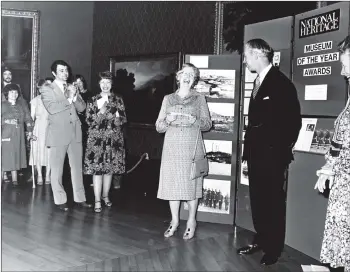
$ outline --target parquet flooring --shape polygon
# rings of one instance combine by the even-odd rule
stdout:
[[[67,213],[57,210],[53,203],[53,198],[50,185],[45,185],[32,189],[30,183],[22,183],[19,187],[14,187],[10,184],[2,184],[2,271],[242,271],[264,271],[295,272],[302,271],[300,264],[318,264],[318,262],[287,247],[278,264],[267,268],[260,266],[259,262],[262,254],[258,253],[251,256],[239,256],[235,253],[237,248],[250,242],[252,232],[230,226],[199,222],[195,238],[185,242],[182,238],[186,222],[181,222],[181,227],[174,237],[166,239],[162,236],[168,224],[169,216],[166,203],[155,200],[153,196],[143,198],[132,190],[123,188],[112,192],[112,197],[114,205],[110,208],[105,208],[101,214],[95,214],[92,210],[77,208],[71,203],[71,210]],[[92,187],[86,186],[88,200],[92,201]]]

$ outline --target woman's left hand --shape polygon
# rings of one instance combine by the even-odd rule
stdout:
[[[331,189],[333,185],[334,177],[333,175],[321,174],[320,173],[318,180],[315,185],[314,189],[318,189],[322,194],[326,188],[326,181],[329,180],[329,189]]]
[[[111,113],[108,113],[107,118],[109,120],[116,118],[115,117],[115,115]]]
[[[188,120],[190,124],[194,124],[196,122],[197,118],[195,115],[190,115],[188,118]]]

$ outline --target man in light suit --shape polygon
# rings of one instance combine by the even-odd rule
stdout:
[[[285,174],[289,164],[293,159],[292,148],[297,140],[301,125],[300,106],[296,90],[292,82],[272,64],[274,51],[263,39],[254,39],[247,42],[244,51],[244,62],[249,70],[258,74],[256,78],[249,105],[248,120],[248,125],[245,135],[243,161],[247,161],[248,167],[249,187],[252,217],[256,234],[252,243],[245,247],[238,249],[238,254],[251,254],[262,249],[265,254],[261,260],[261,264],[268,265],[275,264],[283,251],[285,236],[286,196],[284,189]]]
[[[41,91],[42,102],[49,113],[48,125],[46,139],[46,145],[50,150],[50,163],[52,168],[51,173],[51,184],[54,197],[54,201],[58,208],[64,211],[68,211],[67,200],[67,196],[62,184],[62,179],[64,164],[66,153],[68,153],[74,198],[74,201],[82,207],[92,207],[86,201],[85,192],[83,184],[82,161],[82,135],[81,124],[77,112],[81,112],[85,110],[86,106],[85,102],[77,92],[76,88],[72,85],[68,86],[67,81],[69,75],[68,64],[61,60],[56,60],[50,68],[55,79],[52,84],[47,83],[42,86]]]

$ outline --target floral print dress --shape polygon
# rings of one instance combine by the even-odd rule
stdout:
[[[335,132],[333,137],[331,149],[326,155],[327,164],[331,165],[335,174],[333,185],[330,191],[324,234],[320,258],[321,262],[328,263],[333,267],[344,267],[346,272],[350,272],[350,98],[347,105],[335,122]]]
[[[100,94],[91,98],[91,100],[87,102],[86,117],[86,122],[88,126],[88,135],[87,144],[84,161],[84,173],[88,175],[102,175],[123,174],[125,171],[125,155],[124,140],[122,126],[127,121],[126,117],[124,104],[122,98],[112,93],[108,98],[107,109],[104,114],[98,114],[99,110],[97,104],[98,99],[103,98]]]

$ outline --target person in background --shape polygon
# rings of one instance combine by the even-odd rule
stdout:
[[[194,86],[198,83],[200,74],[199,69],[190,63],[186,63],[180,71],[176,75],[179,88],[175,93],[165,96],[156,123],[156,130],[160,133],[165,133],[162,155],[160,173],[158,193],[157,197],[161,199],[169,201],[172,218],[170,225],[163,235],[169,237],[173,236],[179,225],[179,213],[180,201],[187,201],[189,208],[189,214],[186,229],[182,239],[189,240],[194,236],[196,227],[196,215],[198,204],[198,199],[202,198],[203,190],[203,177],[192,180],[190,179],[191,165],[196,144],[195,145],[198,136],[197,151],[196,157],[204,156],[203,143],[202,135],[197,130],[207,131],[211,128],[212,124],[207,103],[204,96],[198,93],[194,90]]]
[[[341,271],[350,272],[350,94],[348,91],[348,99],[345,107],[335,121],[335,129],[331,143],[331,146],[325,157],[327,163],[316,173],[319,177],[315,187],[322,193],[326,187],[326,182],[328,179],[330,189],[324,233],[320,257],[320,261],[325,264],[333,271]],[[350,36],[348,36],[337,46],[340,53],[340,61],[342,65],[341,75],[345,77],[347,81],[349,91],[350,75]]]
[[[13,80],[12,74],[12,70],[7,67],[4,67],[2,70],[2,90],[6,85],[11,84],[12,84],[12,78]],[[15,84],[19,86],[19,95],[17,103],[23,107],[26,117],[24,118],[28,119],[30,117],[30,113],[27,101],[23,98],[23,95],[20,87],[19,84]],[[3,178],[6,180],[8,179],[6,172],[3,172],[4,174]],[[4,95],[2,93],[2,100],[6,100]],[[23,173],[20,172],[19,175],[23,176]]]
[[[248,117],[248,126],[245,134],[243,158],[243,162],[247,161],[248,169],[250,199],[253,223],[256,233],[251,244],[238,249],[237,253],[241,255],[251,254],[261,250],[265,253],[260,261],[261,265],[271,265],[277,262],[284,248],[286,217],[286,195],[284,188],[286,170],[293,159],[293,148],[298,137],[301,126],[300,104],[298,98],[296,88],[289,78],[272,65],[274,51],[267,42],[261,39],[253,39],[246,43],[244,49],[244,63],[249,71],[257,74],[249,104]]]
[[[16,84],[8,84],[2,89],[5,101],[2,101],[1,114],[1,118],[2,122],[1,127],[1,139],[2,143],[1,154],[1,168],[3,172],[7,171],[11,171],[13,185],[18,185],[17,171],[27,167],[26,151],[24,125],[27,129],[29,139],[35,139],[32,134],[33,124],[31,117],[26,114],[25,110],[18,101],[20,90],[19,86]],[[9,182],[9,179],[4,179],[4,182]]]
[[[51,171],[49,161],[49,150],[46,145],[46,136],[48,124],[48,116],[49,114],[43,104],[40,93],[39,95],[32,99],[30,103],[31,105],[31,116],[34,121],[34,127],[33,134],[37,140],[32,142],[29,163],[29,165],[36,165],[38,175],[37,182],[38,185],[43,185],[42,166],[46,166],[46,173],[45,184],[50,184],[51,182],[50,175]],[[37,84],[39,94],[41,91],[41,86],[46,82],[42,78]]]
[[[99,84],[102,93],[95,95],[87,104],[86,117],[86,121],[89,127],[87,145],[84,162],[84,174],[89,175],[93,175],[93,182],[95,198],[95,204],[94,211],[97,213],[102,212],[101,197],[102,192],[102,200],[107,207],[113,206],[109,199],[109,195],[112,179],[112,175],[125,173],[125,154],[124,141],[122,127],[127,121],[125,112],[124,101],[118,96],[111,92],[112,86],[112,74],[109,72],[104,72],[99,74],[100,78]]]
[[[73,83],[77,89],[78,92],[81,96],[86,104],[90,101],[92,97],[91,93],[87,89],[87,84],[85,78],[81,75],[78,74],[74,76],[74,78]],[[79,112],[78,115],[82,125],[82,132],[83,152],[83,158],[85,158],[86,147],[87,145],[87,140],[88,126],[86,122],[86,110],[82,111],[84,112]],[[92,179],[89,179],[88,183],[92,186],[93,186],[93,184]]]
[[[46,77],[45,80],[45,82],[50,84],[55,80],[51,77]]]
[[[54,201],[58,208],[63,211],[68,211],[67,196],[62,183],[63,171],[66,154],[68,154],[71,173],[71,179],[73,190],[73,197],[78,206],[84,208],[91,208],[90,204],[86,203],[85,189],[83,183],[82,154],[82,140],[81,123],[76,112],[81,112],[85,110],[86,104],[77,91],[74,85],[68,85],[67,80],[69,76],[69,66],[64,60],[55,60],[51,66],[51,71],[56,80],[51,84],[45,83],[41,88],[41,98],[44,106],[49,113],[48,120],[48,124],[46,139],[46,146],[50,148],[49,155],[49,163],[51,167],[51,186],[54,197]]]

